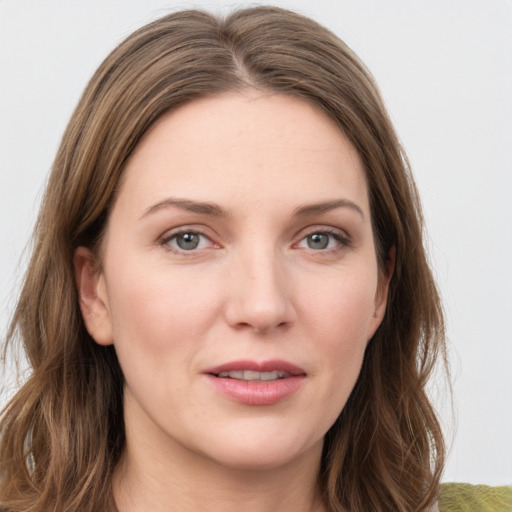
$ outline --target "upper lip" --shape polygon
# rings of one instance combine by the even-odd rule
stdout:
[[[271,372],[275,371],[284,372],[292,376],[307,375],[304,369],[296,365],[286,361],[280,360],[257,361],[245,360],[238,360],[229,362],[213,367],[207,369],[202,373],[216,375],[222,372],[237,371],[241,371],[246,370],[260,372]]]

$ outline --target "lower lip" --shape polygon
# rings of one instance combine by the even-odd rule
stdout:
[[[289,377],[272,381],[248,381],[226,378],[221,378],[208,374],[209,382],[214,386],[216,390],[238,402],[249,405],[270,405],[275,404],[289,397],[299,390],[304,380],[304,375]]]

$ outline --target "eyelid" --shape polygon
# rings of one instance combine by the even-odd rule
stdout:
[[[181,226],[168,230],[158,238],[158,243],[171,253],[188,256],[196,255],[203,250],[213,248],[220,248],[220,245],[213,240],[211,236],[205,233],[204,230],[196,226],[188,226]],[[209,247],[204,247],[199,249],[189,250],[183,250],[170,245],[170,241],[180,235],[189,233],[198,235],[210,242]]]
[[[352,242],[352,237],[344,230],[330,226],[314,225],[316,226],[311,226],[301,231],[297,237],[299,239],[292,245],[297,246],[309,236],[317,233],[330,235],[339,242],[336,247],[321,250],[309,249],[314,252],[324,253],[333,252],[351,246]]]
[[[212,235],[205,233],[206,229],[204,227],[195,225],[184,225],[165,231],[158,239],[158,244],[165,247],[169,252],[181,255],[192,256],[206,249],[217,248],[221,248],[221,244],[217,243]],[[330,226],[320,225],[315,225],[302,229],[295,238],[296,240],[291,246],[298,249],[298,245],[306,238],[316,233],[326,234],[337,240],[336,247],[321,249],[304,248],[309,251],[320,253],[333,253],[343,249],[352,245],[352,239],[349,233],[343,229]],[[208,247],[203,247],[198,249],[186,250],[180,249],[169,244],[170,241],[181,234],[186,234],[191,233],[196,234],[209,241]]]

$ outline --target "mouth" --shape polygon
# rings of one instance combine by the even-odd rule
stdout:
[[[245,381],[273,381],[293,377],[306,375],[305,370],[289,362],[281,360],[272,360],[260,362],[245,360],[240,360],[227,363],[205,370],[204,373],[220,378],[234,379]]]
[[[302,368],[285,361],[276,360],[259,363],[252,361],[234,361],[202,372],[208,377],[212,387],[228,398],[247,405],[271,405],[286,399],[292,395],[300,389],[306,377],[306,373]]]
[[[238,371],[224,371],[214,376],[221,378],[226,378],[239,380],[246,381],[273,381],[285,378],[290,377],[289,373],[281,371],[261,372],[249,370],[242,370]]]

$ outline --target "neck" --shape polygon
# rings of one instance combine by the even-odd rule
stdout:
[[[264,471],[235,470],[210,466],[205,464],[201,471],[190,471],[190,467],[178,469],[172,466],[167,471],[166,464],[155,464],[151,471],[138,466],[126,455],[114,474],[113,485],[114,498],[119,512],[131,512],[145,510],[156,512],[178,511],[183,512],[217,511],[230,512],[268,512],[277,510],[285,512],[317,512],[324,511],[317,485],[303,472],[299,473],[295,468],[282,468],[278,470]]]

